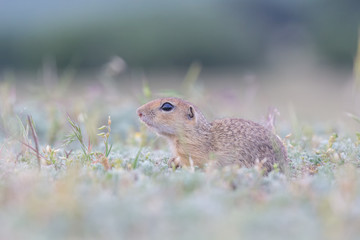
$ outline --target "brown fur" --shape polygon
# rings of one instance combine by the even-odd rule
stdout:
[[[237,164],[241,166],[250,167],[260,162],[268,172],[273,169],[274,164],[278,164],[282,170],[287,162],[287,158],[286,151],[280,139],[269,130],[258,124],[251,121],[240,119],[220,119],[209,123],[197,107],[188,102],[178,98],[160,98],[152,101],[140,107],[137,112],[141,120],[150,128],[160,135],[165,136],[168,140],[172,149],[174,157],[169,162],[170,167],[173,163],[177,166],[188,166],[193,165],[202,167],[205,163],[214,163],[219,166]],[[161,110],[161,106],[166,102],[171,103],[174,107],[173,111],[167,112]],[[193,113],[193,118],[189,117],[189,113]]]

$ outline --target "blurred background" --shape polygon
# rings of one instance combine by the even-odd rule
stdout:
[[[259,120],[266,113],[269,106],[276,106],[287,119],[297,117],[319,122],[336,121],[348,111],[358,114],[359,98],[355,95],[354,61],[356,57],[360,18],[360,0],[245,0],[237,1],[199,0],[195,1],[187,0],[171,2],[162,0],[147,1],[143,0],[132,1],[114,0],[99,1],[95,0],[60,1],[35,0],[31,1],[0,1],[0,77],[2,82],[14,82],[17,86],[17,101],[22,96],[34,97],[45,91],[39,89],[40,84],[50,92],[63,87],[56,96],[68,98],[71,94],[78,96],[114,96],[129,97],[143,95],[145,82],[152,91],[148,98],[167,95],[187,97],[199,104],[210,116],[238,116]],[[218,108],[210,108],[218,103]],[[142,103],[138,101],[133,107]]]
[[[0,68],[9,68],[36,69],[41,65],[46,57],[53,57],[59,69],[71,66],[81,69],[97,67],[105,63],[114,55],[121,56],[130,67],[155,68],[186,67],[195,60],[208,67],[262,67],[270,61],[283,56],[280,49],[288,51],[308,51],[320,58],[321,62],[338,67],[351,67],[355,55],[360,15],[360,2],[356,0],[296,0],[291,2],[284,0],[249,0],[233,1],[203,0],[193,1],[187,0],[172,2],[162,0],[148,1],[140,0],[136,1],[112,0],[101,1],[93,0],[80,0],[72,2],[58,1],[35,0],[33,1],[1,1],[0,14]]]

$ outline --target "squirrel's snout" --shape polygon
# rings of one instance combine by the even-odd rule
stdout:
[[[138,108],[137,111],[137,115],[141,118],[143,115],[143,110],[142,112],[140,108]]]

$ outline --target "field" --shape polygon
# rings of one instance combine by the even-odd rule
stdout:
[[[360,239],[360,138],[359,99],[354,92],[350,74],[325,71],[314,72],[308,71],[290,83],[284,80],[306,71],[290,69],[273,75],[267,73],[230,75],[206,73],[199,76],[201,68],[195,64],[186,73],[150,74],[136,73],[116,81],[105,73],[81,76],[70,70],[57,74],[46,68],[37,76],[21,76],[10,73],[4,74],[0,83],[0,239],[293,239]],[[209,119],[236,116],[262,122],[269,106],[276,106],[280,113],[276,122],[277,134],[281,136],[286,146],[290,160],[290,171],[286,174],[275,171],[265,176],[257,166],[251,169],[232,167],[217,170],[201,169],[168,169],[167,164],[170,154],[167,144],[140,124],[135,113],[136,108],[149,99],[168,95],[185,97],[200,107]]]

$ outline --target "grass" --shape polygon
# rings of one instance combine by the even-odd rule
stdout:
[[[143,95],[137,99],[121,98],[111,85],[99,93],[91,88],[81,90],[75,87],[73,91],[55,87],[50,91],[60,91],[52,94],[43,89],[43,95],[32,95],[12,102],[10,94],[2,95],[0,131],[0,232],[3,239],[224,239],[357,239],[360,233],[360,142],[358,131],[347,133],[340,131],[324,131],[313,126],[305,128],[298,118],[291,129],[287,120],[276,125],[283,138],[291,161],[291,168],[287,175],[274,171],[265,177],[257,167],[251,169],[231,167],[220,169],[168,169],[167,162],[171,156],[167,147],[161,139],[157,139],[137,123],[135,108],[156,94],[151,91],[150,82],[144,81]],[[196,93],[196,80],[191,74],[198,76],[201,66],[193,65],[187,76],[183,87]],[[25,89],[17,88],[11,82],[6,81],[0,84],[0,92],[9,93],[9,89],[20,92]],[[352,119],[357,123],[356,109],[353,109]],[[32,114],[32,120],[27,118],[27,114]],[[221,110],[220,105],[213,107]],[[66,86],[59,81],[59,86]]]

